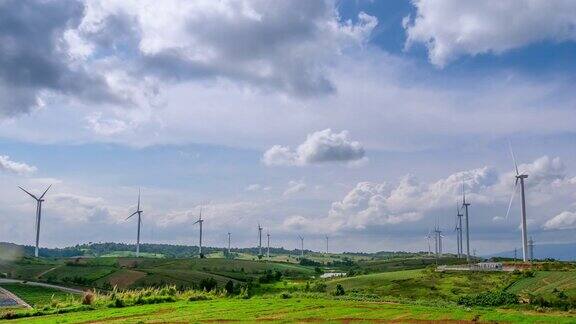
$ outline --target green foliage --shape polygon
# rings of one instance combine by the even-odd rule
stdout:
[[[473,306],[497,306],[517,304],[518,302],[518,296],[509,292],[501,291],[495,292],[486,292],[473,295],[463,296],[459,297],[457,302],[461,305],[472,307]]]
[[[343,286],[341,284],[337,284],[334,290],[333,295],[337,296],[341,296],[345,295],[345,291]]]
[[[211,291],[215,289],[216,289],[218,283],[217,282],[214,278],[210,277],[211,278],[206,278],[201,280],[199,285],[200,289],[204,290],[205,291]]]

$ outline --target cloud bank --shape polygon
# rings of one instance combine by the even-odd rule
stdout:
[[[32,174],[38,170],[35,166],[31,166],[25,163],[18,162],[11,160],[9,156],[4,155],[0,155],[0,171],[20,175],[28,175]]]

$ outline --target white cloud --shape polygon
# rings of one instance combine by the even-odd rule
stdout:
[[[28,175],[32,174],[38,170],[35,166],[31,166],[25,163],[15,161],[11,160],[9,156],[4,155],[0,155],[0,171],[14,174],[23,175]]]
[[[576,40],[576,2],[569,0],[550,1],[546,0],[510,0],[504,1],[496,0],[474,1],[446,0],[413,0],[413,4],[416,8],[416,13],[414,17],[406,17],[403,22],[407,32],[407,46],[417,42],[424,43],[428,48],[430,61],[439,67],[443,66],[461,55],[476,55],[486,53],[498,54],[537,42],[548,40],[558,42]]]
[[[269,166],[290,165],[300,166],[330,162],[351,162],[366,161],[364,148],[360,142],[350,140],[348,131],[343,131],[337,134],[330,129],[325,129],[308,135],[306,140],[298,146],[297,150],[293,151],[288,147],[276,145],[267,150],[264,154],[262,159],[263,163]]]
[[[302,180],[298,181],[293,180],[289,182],[288,187],[284,192],[283,195],[285,197],[291,196],[297,193],[303,192],[307,187],[307,185]]]
[[[544,223],[543,228],[547,230],[555,230],[572,229],[576,229],[576,213],[574,212],[565,211],[550,219]]]
[[[262,189],[262,186],[259,184],[252,184],[248,185],[245,189],[245,191],[249,191],[251,192],[258,191]]]

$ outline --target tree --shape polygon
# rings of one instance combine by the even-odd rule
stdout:
[[[226,283],[225,287],[225,291],[226,290],[228,294],[232,294],[234,291],[234,284],[232,280],[230,280]]]

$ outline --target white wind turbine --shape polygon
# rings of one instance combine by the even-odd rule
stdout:
[[[298,235],[299,238],[301,242],[301,258],[305,257],[304,256],[304,238],[300,235]]]
[[[258,256],[262,256],[262,229],[263,229],[260,224],[261,223],[258,223],[258,227],[259,243],[259,252]]]
[[[270,256],[270,236],[271,236],[269,232],[267,232],[267,257],[269,260]]]
[[[526,210],[524,180],[529,176],[524,173],[520,173],[518,167],[515,156],[510,143],[509,144],[510,152],[513,160],[516,174],[515,177],[515,181],[513,189],[505,218],[507,219],[509,214],[518,185],[520,182],[521,196],[521,224],[523,255],[523,262],[528,262],[529,258],[528,244],[527,233]]]
[[[39,257],[39,240],[40,234],[41,216],[42,204],[44,201],[44,197],[48,191],[51,187],[51,185],[48,186],[48,187],[39,198],[29,192],[21,187],[19,187],[20,189],[36,200],[37,205],[36,212],[35,228],[36,232],[35,249],[35,257]]]
[[[328,235],[325,235],[326,245],[326,254],[330,253],[329,252],[329,239]]]
[[[198,252],[199,254],[199,258],[203,258],[202,249],[202,240],[203,228],[203,224],[204,220],[200,217],[202,217],[202,210],[203,206],[201,204],[199,214],[199,219],[191,225],[199,224],[199,248]]]
[[[231,234],[230,232],[226,233],[228,234],[228,254],[230,254],[231,250]]]
[[[461,210],[457,203],[457,216],[455,230],[457,233],[457,254],[458,258],[461,258],[463,253],[463,243],[462,222],[462,217],[464,216],[461,212]]]
[[[140,208],[140,198],[141,194],[139,189],[138,199],[137,210],[129,216],[126,219],[126,220],[130,218],[135,215],[138,215],[137,226],[137,236],[136,251],[136,255],[137,259],[139,257],[140,247],[140,238],[142,219],[141,221],[141,216],[143,212]]]
[[[470,247],[469,226],[469,209],[470,203],[466,201],[464,183],[462,183],[462,187],[463,199],[462,206],[465,210],[465,215],[464,213],[465,218],[466,232],[466,259],[469,264],[470,260]]]

